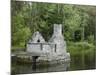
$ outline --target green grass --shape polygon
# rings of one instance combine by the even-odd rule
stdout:
[[[11,52],[22,51],[26,50],[25,49],[25,47],[19,46],[15,46],[11,47]]]
[[[67,48],[68,46],[68,51],[69,51],[71,55],[78,54],[79,54],[83,52],[86,54],[93,54],[96,50],[95,44],[94,46],[92,43],[84,42],[74,42],[76,43],[72,42],[68,42]]]

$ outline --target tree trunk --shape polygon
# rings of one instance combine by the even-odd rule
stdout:
[[[82,26],[81,35],[81,40],[83,43],[84,39],[84,26]]]

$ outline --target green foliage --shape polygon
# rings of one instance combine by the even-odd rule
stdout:
[[[13,38],[14,36],[13,41],[14,45],[23,46],[24,46],[27,40],[31,34],[30,29],[27,27],[23,28],[22,29],[17,31],[17,32],[13,34]],[[19,37],[18,38],[18,36],[19,36]]]
[[[65,4],[61,4],[45,3],[34,2],[16,1],[12,1],[11,9],[11,13],[12,25],[11,24],[12,32],[12,46],[24,46],[25,44],[31,36],[31,34],[35,32],[36,31],[40,31],[43,35],[43,36],[47,41],[52,36],[53,30],[53,24],[57,23],[58,24],[63,24],[63,33],[66,41],[80,41],[84,42],[84,40],[86,40],[90,43],[94,43],[92,42],[96,40],[94,39],[93,41],[91,35],[95,36],[95,17],[96,19],[95,10],[95,6],[72,5]],[[80,34],[76,36],[76,31],[80,32],[78,33]],[[79,38],[74,38],[76,37],[81,37]]]
[[[83,53],[84,50],[85,54],[89,54],[90,55],[89,53],[95,54],[95,47],[92,43],[84,42],[75,42],[77,43],[72,42],[68,42],[68,49],[71,54],[72,55],[76,55],[82,53]]]
[[[18,15],[12,17],[13,21],[12,19],[12,45],[17,46],[22,46],[22,48],[25,44],[27,40],[31,34],[30,28],[26,26],[25,25],[25,24],[22,14],[18,13],[20,14],[16,14]]]
[[[91,43],[95,44],[95,40],[93,35],[89,35],[91,36],[88,36],[88,42]]]

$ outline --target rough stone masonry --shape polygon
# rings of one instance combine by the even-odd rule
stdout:
[[[36,59],[37,62],[42,61],[65,61],[70,60],[70,53],[67,52],[67,48],[66,41],[65,42],[64,37],[62,33],[62,24],[54,24],[53,33],[52,37],[47,41],[49,42],[46,42],[42,35],[38,31],[33,34],[32,37],[27,44],[27,52],[32,54],[34,56],[39,56],[37,60]]]

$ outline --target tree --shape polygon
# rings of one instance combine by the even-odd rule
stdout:
[[[28,38],[28,40],[35,31],[40,31],[45,39],[48,40],[51,36],[53,32],[53,24],[57,23],[58,24],[62,24],[63,26],[63,33],[66,41],[83,41],[88,39],[88,37],[92,35],[95,36],[95,7],[93,6],[72,5],[62,4],[45,3],[29,2],[21,1],[23,2],[16,1],[12,1],[11,12],[12,10],[12,26],[11,24],[12,30],[12,39],[13,45],[21,45],[17,42],[24,43],[25,45],[25,42],[18,40],[19,38],[18,36],[23,36],[19,39],[24,40],[26,39],[24,37]],[[81,39],[79,38],[75,38],[77,37],[81,37]],[[19,32],[21,32],[22,30],[23,34]],[[26,28],[26,32],[25,30]],[[29,32],[29,36],[28,34]],[[27,39],[26,40],[28,41]]]

